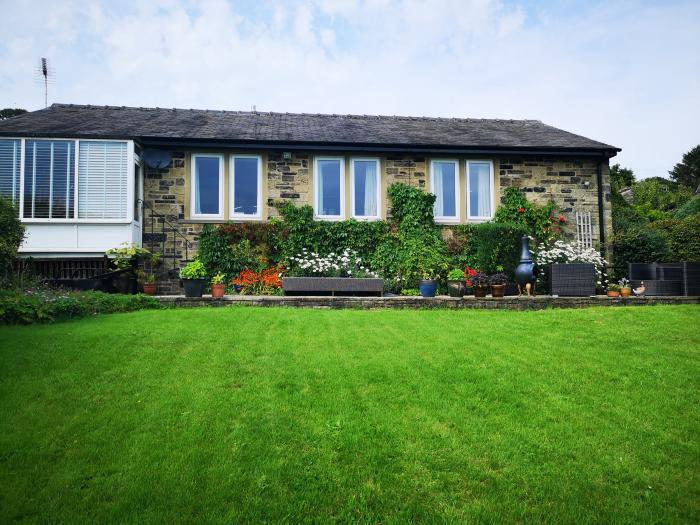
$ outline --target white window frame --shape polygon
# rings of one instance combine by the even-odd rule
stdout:
[[[382,195],[381,184],[382,180],[381,173],[381,163],[379,158],[375,157],[350,157],[351,193],[351,217],[357,220],[366,221],[381,220],[382,210],[381,193]],[[371,162],[375,162],[376,166],[376,171],[377,181],[376,185],[377,215],[355,215],[355,161]]]
[[[134,154],[134,141],[126,139],[78,139],[66,137],[31,137],[14,136],[10,137],[2,137],[3,140],[21,140],[20,193],[20,219],[22,223],[30,224],[37,223],[88,224],[127,224],[133,222],[133,204],[134,186],[133,182],[134,174],[133,170]],[[24,218],[24,200],[25,178],[26,146],[26,140],[67,141],[74,141],[74,152],[75,156],[74,163],[74,218]],[[78,218],[78,203],[79,199],[78,174],[80,151],[79,142],[127,142],[127,217],[123,219],[102,219]]]
[[[189,212],[190,218],[195,219],[224,220],[224,155],[220,154],[206,153],[191,154],[190,195],[190,208]],[[200,157],[207,158],[217,158],[219,161],[219,214],[197,214],[195,211],[195,189],[197,169],[196,168],[196,159]]]
[[[452,163],[455,168],[455,216],[434,216],[435,222],[452,224],[459,223],[461,219],[460,192],[460,162],[456,159],[445,159],[437,158],[430,161],[430,191],[436,196],[434,188],[435,188],[434,177],[435,173],[434,166],[435,163]]]
[[[486,159],[470,159],[465,161],[466,198],[466,205],[467,221],[478,222],[484,222],[493,219],[495,211],[495,188],[494,165],[493,161]],[[488,164],[490,172],[490,215],[486,216],[471,216],[470,204],[469,167],[470,163],[481,164]]]
[[[262,174],[263,168],[261,155],[249,154],[231,154],[229,158],[229,215],[231,219],[240,220],[262,220],[262,198],[263,194],[262,183]],[[257,159],[257,214],[236,213],[234,205],[235,191],[235,158],[252,158]]]
[[[344,220],[345,216],[345,158],[341,156],[320,156],[314,158],[314,173],[313,177],[314,193],[314,202],[313,206],[314,210],[314,218],[320,220],[337,221]],[[319,166],[318,168],[319,162],[329,160],[338,161],[340,166],[340,215],[323,215],[318,213],[319,195],[319,185],[318,181],[320,173]]]

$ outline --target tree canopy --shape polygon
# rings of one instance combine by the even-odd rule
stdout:
[[[5,108],[0,110],[0,121],[8,119],[22,114],[27,113],[27,110],[20,108]]]
[[[700,190],[700,144],[683,155],[682,162],[675,165],[673,169],[669,172],[671,179],[678,183],[688,187],[694,191]]]

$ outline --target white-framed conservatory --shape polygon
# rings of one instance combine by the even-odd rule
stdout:
[[[107,250],[126,242],[141,246],[142,226],[139,199],[143,198],[143,173],[132,140],[55,138],[3,137],[0,141],[0,196],[9,199],[17,206],[21,221],[25,226],[25,239],[20,249],[20,254],[45,257],[82,256],[102,255]]]

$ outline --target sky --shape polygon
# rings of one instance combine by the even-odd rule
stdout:
[[[297,112],[521,119],[534,119],[624,149],[613,161],[633,169],[638,177],[663,176],[700,140],[700,1],[599,1],[395,0],[228,1],[157,0],[79,1],[69,0],[2,0],[0,52],[0,107],[43,108],[44,90],[36,71],[40,57],[48,57],[55,74],[49,89],[49,102],[159,107]]]

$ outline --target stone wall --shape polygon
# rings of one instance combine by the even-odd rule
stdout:
[[[567,238],[575,239],[576,230],[575,212],[591,212],[592,234],[594,245],[600,241],[597,187],[597,160],[583,160],[536,158],[508,158],[499,160],[496,168],[502,193],[506,187],[515,187],[525,194],[530,201],[540,204],[545,204],[550,201],[554,201],[559,211],[566,219],[564,233]],[[610,197],[609,170],[608,163],[603,163],[602,169],[606,241],[607,243],[612,230],[612,223]]]
[[[189,180],[189,152],[177,151],[172,153],[172,163],[169,168],[159,170],[145,169],[144,198],[148,206],[144,213],[144,246],[163,254],[163,270],[172,270],[159,280],[161,293],[180,293],[181,289],[175,271],[193,257],[198,247],[198,238],[205,222],[190,220],[186,215]],[[575,235],[575,211],[591,211],[594,243],[599,241],[596,161],[538,158],[508,158],[493,159],[496,178],[496,189],[500,194],[507,187],[518,187],[530,200],[542,204],[552,199],[566,219],[565,234],[572,239]],[[282,152],[271,152],[263,156],[267,191],[265,198],[268,219],[279,215],[273,204],[279,201],[288,201],[298,205],[313,205],[312,177],[313,154],[305,152],[294,152],[286,159]],[[391,212],[387,208],[386,187],[395,182],[405,183],[428,191],[430,186],[428,168],[430,159],[420,155],[387,155],[381,157],[383,196],[383,216]],[[607,162],[603,166],[606,229],[611,232],[610,193]],[[159,217],[154,218],[152,234],[151,208],[167,222],[163,234],[163,220]]]

